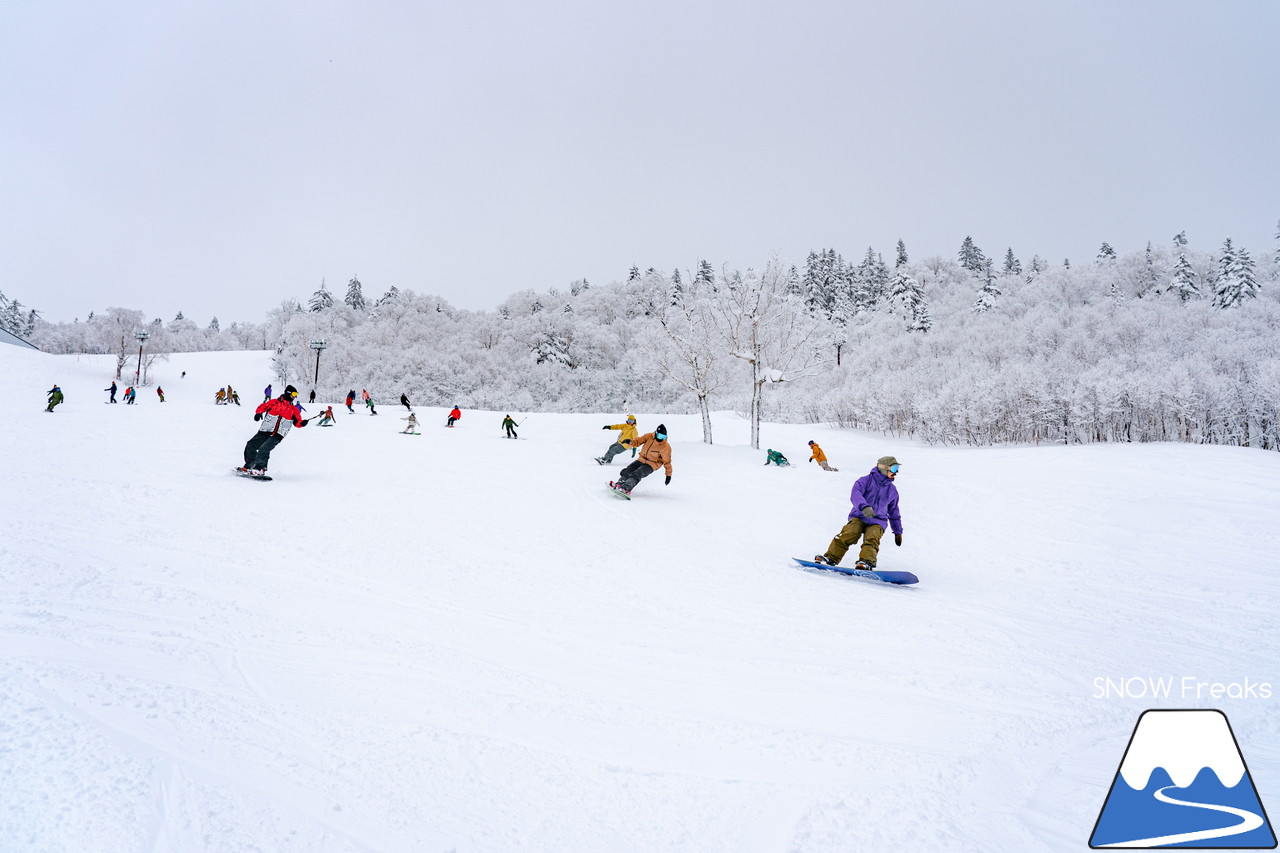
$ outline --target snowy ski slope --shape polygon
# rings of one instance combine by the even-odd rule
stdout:
[[[501,438],[502,412],[469,411],[448,431],[445,409],[419,408],[423,437],[402,436],[404,410],[387,398],[376,417],[339,408],[336,428],[295,430],[273,455],[270,484],[232,477],[270,370],[266,353],[187,353],[155,366],[169,402],[142,388],[137,406],[106,405],[110,359],[47,355],[0,346],[0,425],[7,450],[0,496],[0,850],[89,853],[173,851],[456,851],[460,853],[848,853],[852,851],[1052,851],[1084,849],[1134,723],[1145,707],[1220,707],[1229,715],[1264,803],[1280,813],[1280,580],[1280,453],[1179,444],[955,449],[817,426],[765,425],[764,442],[791,457],[792,469],[765,468],[736,415],[715,416],[716,446],[702,445],[698,417],[637,411],[642,431],[666,422],[674,444],[673,484],[651,476],[623,503],[603,486],[619,470],[592,462],[616,435],[599,429],[624,415],[528,415],[518,442]],[[922,581],[909,589],[799,570],[789,558],[819,553],[846,517],[849,486],[887,452],[900,458],[905,546],[882,549],[881,567],[914,571]],[[1135,676],[1274,684],[1273,698],[1098,697],[1094,679]],[[820,441],[839,474],[805,464],[807,439]],[[213,390],[232,382],[245,406],[214,407]],[[57,381],[68,402],[46,415],[44,392]]]

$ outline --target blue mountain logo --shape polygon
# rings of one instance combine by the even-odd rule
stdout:
[[[1148,710],[1140,716],[1089,841],[1090,848],[1122,848],[1275,849],[1278,843],[1226,716],[1218,710]]]

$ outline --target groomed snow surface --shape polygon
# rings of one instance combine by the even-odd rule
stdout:
[[[45,355],[0,345],[5,469],[0,502],[0,850],[89,853],[188,851],[456,851],[460,853],[849,853],[853,851],[1050,851],[1084,849],[1137,717],[1147,707],[1220,707],[1228,714],[1264,803],[1280,812],[1280,699],[1095,699],[1095,677],[1164,676],[1279,683],[1280,453],[1186,445],[985,448],[938,447],[819,426],[765,425],[763,443],[790,456],[792,469],[765,467],[741,418],[716,414],[714,447],[702,444],[698,417],[637,411],[643,431],[667,423],[674,447],[673,484],[650,476],[625,503],[604,488],[621,466],[596,466],[622,415],[527,415],[517,442],[500,437],[501,412],[471,411],[450,431],[444,409],[419,407],[423,436],[402,436],[404,408],[383,399],[377,418],[336,406],[337,427],[294,430],[272,456],[270,484],[233,477],[270,369],[266,353],[177,354],[153,370],[169,401],[142,387],[137,406],[106,405],[110,358]],[[887,452],[899,457],[905,546],[882,549],[880,567],[914,571],[922,582],[903,588],[796,568],[789,558],[821,552],[847,516],[849,486]],[[839,474],[806,463],[808,438],[819,440]],[[214,389],[231,382],[246,405],[214,407]],[[68,401],[47,415],[44,392],[57,381]]]

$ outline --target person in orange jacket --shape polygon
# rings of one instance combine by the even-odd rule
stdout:
[[[451,427],[455,426],[455,422],[461,418],[462,414],[459,408],[456,405],[450,412],[446,426]]]
[[[665,468],[666,475],[665,484],[670,485],[672,473],[672,450],[667,438],[666,426],[660,423],[655,431],[624,442],[639,449],[637,459],[622,469],[617,482],[609,482],[610,487],[629,495],[638,482],[661,467]]]
[[[839,470],[829,466],[825,453],[817,443],[811,440],[808,443],[811,449],[811,453],[810,462],[817,462],[822,469],[827,471],[836,472]]]

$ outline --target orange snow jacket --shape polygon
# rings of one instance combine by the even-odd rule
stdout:
[[[812,451],[811,460],[820,463],[828,460],[825,454],[825,452],[815,443],[810,446]]]
[[[672,472],[671,458],[672,454],[669,441],[658,441],[653,433],[648,433],[628,442],[632,447],[639,447],[638,460],[646,463],[655,471],[660,467],[665,467],[666,476],[671,476]]]

